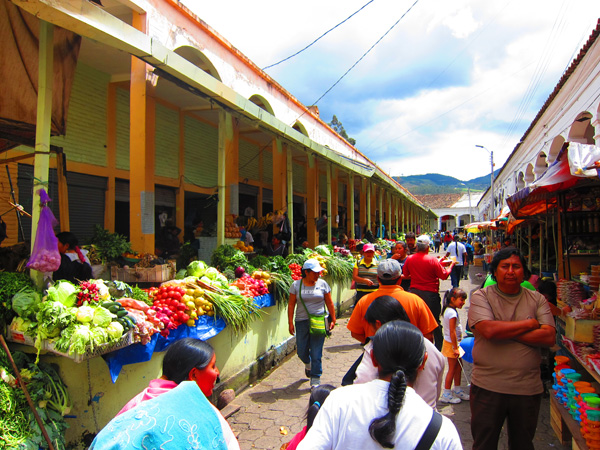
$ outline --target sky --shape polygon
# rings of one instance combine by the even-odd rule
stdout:
[[[356,147],[389,175],[399,176],[439,173],[465,180],[491,174],[490,152],[493,152],[495,170],[501,168],[579,50],[584,45],[600,17],[600,1],[596,0],[453,0],[307,0],[293,3],[287,0],[211,1],[183,0],[184,4],[261,68],[276,63],[300,50],[363,7],[359,12],[300,54],[265,71],[305,105],[318,104],[321,120],[329,123],[335,113],[349,135],[357,140]],[[334,87],[321,98],[375,43],[373,49]]]

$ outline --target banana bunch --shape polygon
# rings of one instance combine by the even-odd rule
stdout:
[[[282,209],[274,212],[270,212],[264,216],[257,219],[253,217],[248,218],[246,227],[248,230],[259,229],[266,229],[269,225],[273,224],[274,217],[281,216],[284,214],[285,210]]]

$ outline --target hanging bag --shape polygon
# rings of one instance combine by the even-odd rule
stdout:
[[[310,335],[321,336],[327,336],[328,332],[327,320],[326,315],[314,315],[310,314],[302,298],[302,293],[301,295],[302,287],[302,280],[300,283],[299,298],[305,309],[309,318],[310,330]]]
[[[50,209],[47,205],[51,200],[44,189],[40,189],[38,193],[40,197],[41,208],[35,240],[31,256],[26,266],[28,268],[43,272],[54,272],[60,267],[61,261],[61,256],[58,249],[58,240],[55,235],[53,227],[57,224],[57,220]]]

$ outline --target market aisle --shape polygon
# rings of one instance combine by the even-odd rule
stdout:
[[[249,388],[239,395],[234,401],[241,409],[227,420],[239,439],[241,450],[264,449],[279,449],[282,444],[289,441],[305,424],[304,416],[307,406],[310,389],[308,380],[304,375],[303,364],[294,354],[259,383]],[[362,348],[350,335],[346,327],[349,315],[342,316],[331,339],[326,340],[323,358],[324,371],[321,382],[339,386],[345,372],[360,354]],[[460,435],[465,449],[470,449],[472,442],[470,430],[470,408],[467,401],[457,405],[438,404],[438,409],[455,423]],[[549,400],[543,398],[535,443],[536,450],[552,448],[561,450],[569,448],[561,445],[554,435],[550,423]],[[481,284],[478,273],[482,272],[480,267],[471,267],[469,281],[461,281],[461,287],[469,293]],[[461,322],[466,324],[468,302],[461,312]],[[499,449],[507,449],[506,438],[503,436]],[[444,290],[450,287],[450,281],[444,281],[441,286]],[[281,434],[282,428],[287,435]]]

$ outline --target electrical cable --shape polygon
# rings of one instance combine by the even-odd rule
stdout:
[[[494,19],[513,1],[511,0],[505,4],[502,8],[495,13],[491,20],[486,23],[477,33],[472,36],[469,40],[444,69],[427,84],[422,90],[426,90],[436,82],[458,59],[472,44],[478,41],[480,35],[490,26],[494,23]],[[391,120],[387,125],[383,127],[379,133],[373,138],[372,138],[370,143],[364,148],[364,151],[368,150],[379,138],[383,134],[387,131],[392,124]]]
[[[262,70],[264,71],[268,69],[278,65],[296,56],[306,50],[329,33],[343,24],[355,15],[361,11],[367,6],[375,0],[370,0],[360,8],[345,19],[330,29],[314,40],[309,44],[300,50],[293,54],[275,63],[265,67]]]
[[[507,144],[530,105],[545,73],[549,63],[552,49],[558,37],[564,29],[564,15],[562,12],[565,7],[566,0],[563,0],[561,7],[557,13],[549,38],[546,43],[538,61],[536,68],[525,93],[514,116],[512,121],[504,135],[504,139],[501,146],[503,147]]]
[[[314,106],[332,90],[342,79],[346,77],[351,70],[357,65],[378,45],[406,15],[410,12],[419,1],[420,0],[416,0],[389,29],[357,60],[345,73],[312,104]],[[297,117],[293,122],[294,123],[302,117],[306,112],[305,110],[301,115]]]

